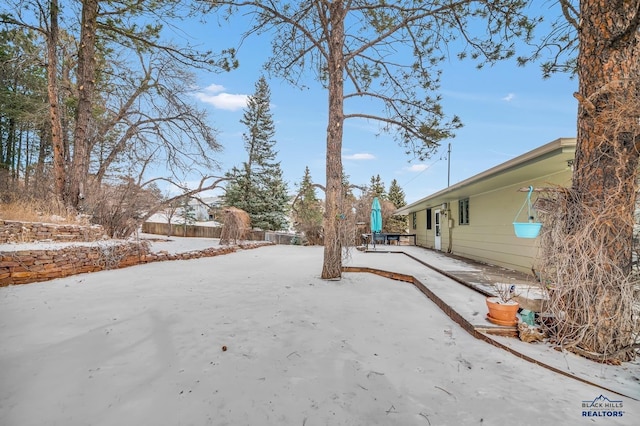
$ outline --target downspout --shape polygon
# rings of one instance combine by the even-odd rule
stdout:
[[[453,227],[453,221],[450,217],[451,211],[448,207],[446,211],[447,219],[447,225],[449,233],[448,244],[447,253],[452,253],[452,249]]]
[[[450,217],[451,212],[450,207],[450,203],[447,203],[447,208],[445,212],[447,219],[447,226],[449,233],[447,253],[452,253],[452,242],[453,230],[452,221]],[[451,160],[451,142],[448,145],[448,156],[447,154],[448,165],[447,170],[448,174],[447,179],[447,189],[450,185],[450,172],[451,166],[450,168]]]

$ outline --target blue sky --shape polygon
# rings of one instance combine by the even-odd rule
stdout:
[[[451,143],[450,184],[458,182],[560,137],[575,137],[577,102],[572,95],[577,89],[577,81],[560,74],[544,81],[538,66],[517,67],[515,60],[502,62],[478,71],[472,61],[459,61],[455,57],[442,64],[441,91],[443,109],[448,116],[458,115],[464,124],[453,139],[443,141],[439,150],[433,157],[425,161],[412,160],[390,135],[379,134],[377,123],[358,120],[346,120],[343,144],[343,166],[352,184],[368,184],[372,176],[379,174],[387,189],[394,178],[403,189],[408,203],[447,187],[447,149]],[[304,83],[310,87],[302,91],[277,78],[270,78],[261,68],[270,53],[269,37],[263,36],[246,39],[239,50],[240,68],[228,73],[197,73],[198,87],[195,94],[198,103],[210,112],[211,124],[219,130],[219,141],[225,149],[218,157],[224,171],[247,160],[241,135],[246,130],[240,123],[247,95],[253,94],[255,82],[264,74],[271,88],[272,113],[276,126],[276,150],[291,193],[309,166],[313,181],[325,185],[325,155],[328,100],[326,92],[309,76]],[[191,41],[214,50],[237,46],[242,27],[220,27],[210,19],[210,23],[190,25],[182,29],[192,37]]]

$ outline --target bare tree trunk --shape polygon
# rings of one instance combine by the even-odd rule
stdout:
[[[342,187],[342,164],[341,157],[344,117],[343,109],[344,99],[344,59],[343,55],[344,37],[344,6],[342,0],[331,2],[329,15],[330,23],[328,73],[329,77],[329,111],[327,135],[326,166],[326,182],[324,222],[324,258],[321,278],[326,279],[336,279],[341,277],[342,267],[342,247],[339,232],[339,218],[341,211],[343,194]]]
[[[15,159],[14,164],[15,164],[13,173],[12,178],[17,182],[20,178],[20,167],[22,159],[23,146],[23,142],[24,132],[20,130],[19,136],[16,142]]]
[[[33,155],[32,154],[33,148],[31,144],[31,131],[28,131],[26,135],[25,146],[25,151],[24,156],[25,160],[24,177],[24,187],[26,192],[29,192],[30,188],[30,183],[32,171],[32,159]]]
[[[59,52],[63,62],[60,67],[60,97],[63,103],[71,97],[77,97],[73,89],[70,74],[77,61],[76,53],[70,54],[66,45],[61,45]],[[72,123],[69,117],[69,109],[65,108],[60,110],[60,118],[62,133],[62,143],[64,148],[63,157],[68,169],[69,167],[71,157],[70,146],[70,128]]]
[[[632,259],[632,244],[640,137],[639,127],[640,105],[640,42],[638,16],[640,9],[640,1],[581,0],[580,5],[581,23],[579,32],[580,50],[578,59],[579,91],[575,96],[579,99],[577,145],[573,177],[574,206],[569,208],[580,214],[571,215],[573,223],[567,223],[569,236],[575,231],[588,229],[594,241],[598,242],[599,252],[589,256],[604,256],[604,275],[594,271],[585,284],[591,288],[580,290],[582,297],[589,293],[589,317],[600,319],[596,330],[586,333],[579,346],[586,351],[602,354],[612,354],[629,347],[633,339],[632,328],[620,325],[632,323],[632,301],[628,299],[630,280],[611,282],[604,281],[603,277],[612,276],[614,269],[627,277],[631,271]],[[586,318],[571,318],[573,310],[566,309],[568,323],[584,322]],[[622,312],[630,318],[616,318]]]
[[[84,196],[89,167],[90,145],[89,141],[90,135],[89,127],[92,115],[96,73],[95,47],[98,9],[99,0],[84,0],[82,12],[80,43],[78,54],[77,81],[78,89],[78,101],[74,137],[74,147],[72,167],[70,178],[69,202],[73,207],[78,208],[81,200]]]
[[[57,70],[58,66],[57,55],[58,33],[59,35],[58,18],[59,6],[57,0],[51,0],[50,7],[50,27],[47,36],[47,53],[48,57],[47,74],[47,80],[49,104],[49,113],[51,125],[51,140],[53,151],[53,171],[56,196],[61,203],[66,199],[66,175],[64,155],[64,148],[60,116]]]
[[[10,118],[7,123],[6,149],[2,166],[8,170],[8,174],[15,185],[15,173],[17,166],[15,157],[17,149],[16,142],[16,135],[17,133],[15,120],[14,118]]]
[[[44,178],[45,164],[48,152],[47,147],[51,140],[50,133],[50,126],[41,126],[38,131],[38,138],[40,142],[38,148],[38,156],[34,174],[34,178],[35,182],[34,187],[37,190],[40,186]],[[57,196],[61,195],[56,193],[56,197]]]

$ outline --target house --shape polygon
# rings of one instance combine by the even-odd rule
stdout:
[[[222,206],[222,197],[216,196],[211,197],[195,198],[189,199],[189,205],[193,210],[194,217],[196,221],[208,221],[215,220],[215,214]]]
[[[527,222],[527,208],[516,218],[517,213],[526,201],[527,193],[519,191],[530,186],[541,187],[558,185],[570,186],[576,142],[575,138],[560,138],[540,147],[399,209],[394,214],[406,216],[410,233],[416,233],[416,245],[443,251],[482,262],[524,272],[531,272],[537,248],[537,238],[517,238],[514,232],[513,222]]]

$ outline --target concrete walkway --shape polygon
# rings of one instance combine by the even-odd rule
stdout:
[[[491,293],[493,283],[515,284],[518,288],[529,289],[534,294],[536,284],[531,277],[501,268],[462,260],[436,251],[414,246],[377,246],[375,251],[350,250],[348,261],[344,261],[345,271],[366,270],[413,284],[466,330],[477,337],[527,360],[573,378],[636,400],[640,400],[640,360],[617,366],[599,364],[566,351],[557,350],[546,342],[526,343],[517,338],[495,335],[506,327],[495,326],[486,319],[487,308],[485,303],[486,295]]]

